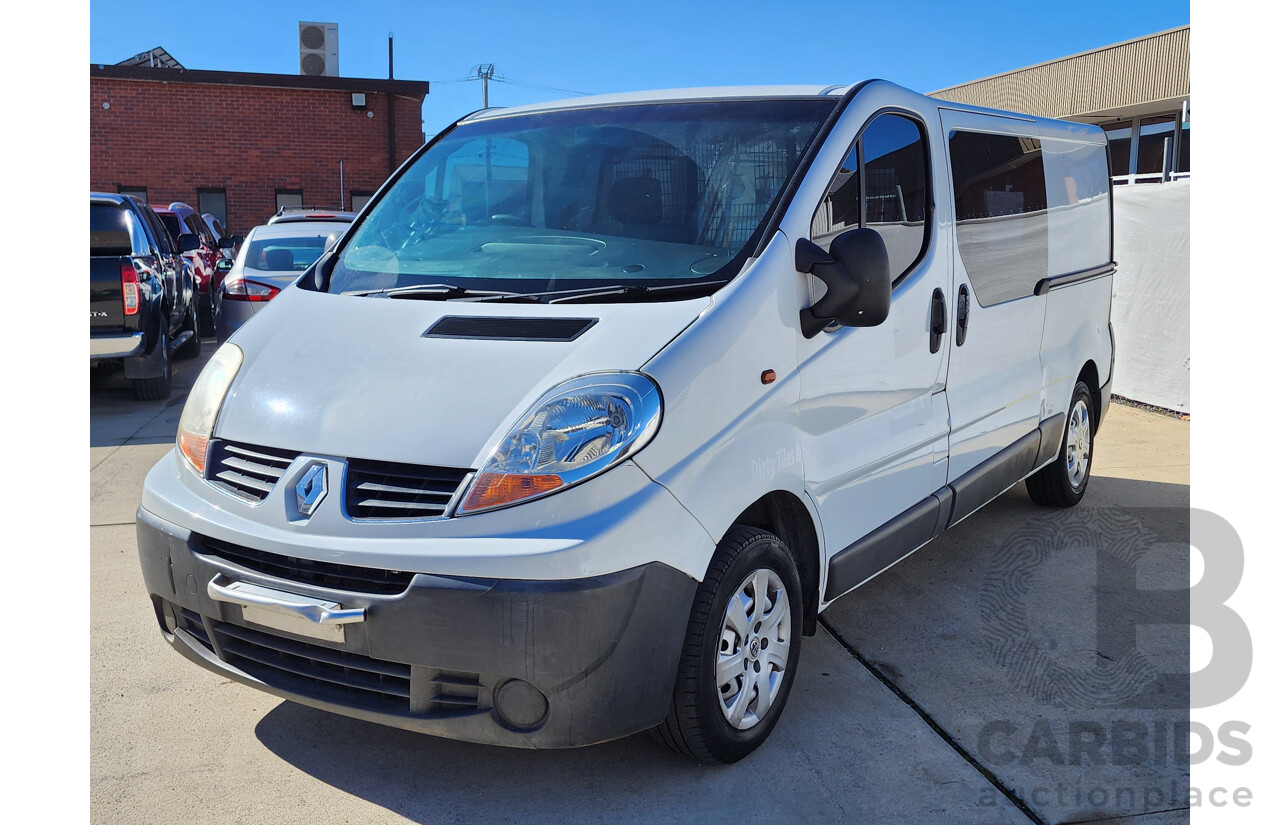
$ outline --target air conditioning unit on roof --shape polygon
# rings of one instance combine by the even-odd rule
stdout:
[[[338,76],[338,26],[334,23],[299,22],[299,40],[300,74],[310,76]]]

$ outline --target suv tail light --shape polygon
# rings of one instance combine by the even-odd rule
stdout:
[[[258,302],[265,302],[270,300],[278,294],[280,290],[273,286],[243,279],[236,279],[223,284],[223,299],[232,300]]]
[[[121,262],[121,278],[123,311],[125,316],[136,315],[139,311],[139,290],[137,272],[130,262]]]

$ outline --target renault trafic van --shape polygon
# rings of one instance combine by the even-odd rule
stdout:
[[[1034,501],[1057,508],[1077,504],[1088,488],[1093,440],[1111,398],[1111,205],[1106,144],[1100,128],[942,102],[879,80],[850,87],[710,89],[603,97],[476,112],[422,147],[378,192],[341,240],[217,351],[185,401],[175,449],[149,472],[136,522],[141,564],[163,638],[189,660],[232,679],[310,707],[444,737],[533,748],[579,747],[653,728],[673,749],[701,761],[734,762],[756,749],[778,722],[796,671],[800,646],[822,610],[1023,480]]]

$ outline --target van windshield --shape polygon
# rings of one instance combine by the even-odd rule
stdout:
[[[333,265],[330,292],[378,294],[417,287],[456,288],[449,295],[488,291],[520,295],[594,289],[610,285],[669,288],[704,283],[710,288],[732,277],[745,259],[768,211],[837,100],[829,97],[624,105],[495,117],[457,126],[431,145],[364,214]]]

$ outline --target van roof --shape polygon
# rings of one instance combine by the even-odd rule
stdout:
[[[841,97],[852,88],[854,84],[824,85],[776,85],[709,87],[655,90],[603,95],[592,95],[505,108],[491,108],[478,111],[461,120],[467,122],[531,113],[652,102],[670,102],[756,98]],[[1089,124],[1043,117],[932,98],[881,79],[867,80],[865,85],[881,84],[897,88],[901,92],[925,100],[940,109],[947,109],[1021,120],[1034,125],[1035,131],[1064,138],[1096,143],[1106,141],[1101,128]]]
[[[478,111],[466,117],[465,122],[509,115],[564,109],[596,107],[631,103],[685,101],[743,98],[772,98],[825,96],[840,97],[851,87],[847,84],[841,85],[777,85],[710,87],[657,90],[585,96],[505,108],[491,108]]]

